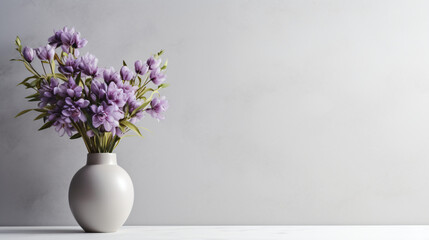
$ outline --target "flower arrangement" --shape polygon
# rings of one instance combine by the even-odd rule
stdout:
[[[164,119],[164,113],[168,107],[168,102],[164,96],[160,96],[159,91],[169,85],[163,83],[166,79],[165,71],[167,67],[167,61],[162,64],[161,56],[163,51],[158,52],[145,61],[137,60],[134,64],[134,71],[130,69],[124,61],[119,73],[112,67],[102,68],[98,66],[98,59],[93,55],[88,53],[81,55],[78,50],[88,43],[74,28],[64,28],[55,32],[49,39],[47,45],[36,49],[28,47],[22,48],[21,41],[17,36],[15,43],[21,58],[10,60],[22,62],[31,75],[18,84],[24,86],[28,89],[32,89],[36,92],[26,97],[30,102],[38,102],[38,108],[28,109],[18,113],[16,117],[31,111],[35,111],[40,113],[34,120],[43,120],[44,124],[39,130],[55,127],[56,131],[62,136],[66,133],[71,139],[82,138],[88,151],[92,153],[99,153],[112,152],[125,134],[132,130],[141,137],[141,133],[135,123],[140,120],[147,114],[158,120]],[[41,68],[39,72],[34,65],[35,54],[40,61]],[[58,48],[61,52],[57,53]]]

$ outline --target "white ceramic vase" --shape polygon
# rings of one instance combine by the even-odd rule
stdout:
[[[87,164],[78,171],[74,176],[71,182],[69,190],[69,202],[72,213],[80,226],[87,232],[115,232],[124,224],[130,213],[133,205],[134,197],[134,191],[132,182],[130,177],[124,169],[117,165],[116,154],[112,153],[89,153],[87,156]]]

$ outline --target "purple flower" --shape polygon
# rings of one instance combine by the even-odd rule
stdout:
[[[43,61],[44,60],[49,60],[49,61],[53,60],[55,53],[55,47],[48,44],[47,45],[43,47],[39,47],[36,51],[36,53],[39,59]]]
[[[31,63],[34,58],[34,51],[33,49],[26,46],[26,48],[25,46],[22,52],[24,58],[27,62]]]
[[[101,106],[92,105],[90,108],[94,114],[92,117],[92,122],[94,127],[99,128],[97,127],[103,126],[104,130],[107,131],[116,131],[116,129],[115,128],[119,126],[119,120],[124,117],[124,113],[115,105],[107,105],[104,101]]]
[[[62,45],[61,36],[63,32],[63,30],[61,30],[55,31],[54,29],[54,35],[52,36],[48,39],[48,43],[53,46],[58,47]],[[66,27],[65,28],[66,30]]]
[[[95,135],[93,131],[91,130],[89,130],[85,133],[89,136],[87,137],[93,137]]]
[[[55,126],[55,130],[59,133],[60,136],[63,136],[66,132],[69,137],[71,137],[72,136],[74,131],[76,131],[76,130],[70,122],[69,124],[70,119],[67,117],[61,116],[57,118],[54,123],[53,126]]]
[[[97,63],[98,65],[98,60],[94,55],[87,53],[87,54],[81,57],[80,56],[79,64],[79,68],[82,72],[84,74],[88,76],[96,77],[98,74],[98,68]]]
[[[107,91],[107,87],[106,83],[101,82],[96,80],[93,80],[91,84],[91,98],[93,101],[102,100],[106,95]]]
[[[141,106],[143,102],[139,100],[134,100],[132,101],[131,101],[128,103],[129,107],[129,111],[132,112],[136,109]]]
[[[159,122],[159,120],[163,120],[165,118],[163,114],[168,108],[169,107],[168,102],[165,97],[164,95],[163,97],[159,98],[155,98],[151,101],[150,106],[151,104],[151,108],[146,109],[146,113],[147,111],[152,117],[157,119]]]
[[[89,106],[89,102],[88,100],[80,99],[78,101],[74,101],[69,97],[68,96],[65,100],[66,104],[64,106],[62,111],[61,112],[63,116],[68,117],[74,121],[74,122],[78,122],[79,120],[83,122],[86,122],[86,118],[82,111],[81,112],[81,108],[85,108]]]
[[[62,50],[65,52],[69,52],[69,48],[72,47],[76,49],[84,47],[88,42],[87,40],[80,37],[80,33],[78,32],[75,32],[71,33],[63,33],[61,37],[62,43]]]
[[[119,107],[123,107],[126,103],[128,96],[124,93],[123,89],[118,88],[116,84],[114,82],[110,82],[110,83],[107,90],[106,98],[108,103],[113,105],[114,104],[118,106]]]
[[[85,46],[88,42],[86,39],[80,37],[80,33],[78,32],[73,35],[72,42],[71,46],[74,48],[81,48]]]
[[[117,128],[116,126],[115,131],[116,136],[121,137],[122,137],[126,134],[122,132],[118,126]]]
[[[90,101],[82,98],[77,99],[79,100],[73,100],[72,98],[68,97],[66,97],[65,100],[65,104],[70,106],[74,105],[73,106],[80,108],[84,108],[88,107],[90,102],[88,102]]]
[[[82,87],[77,85],[74,80],[74,79],[70,77],[67,82],[65,82],[59,86],[58,94],[62,97],[80,98],[82,95]]]
[[[159,68],[155,70],[150,73],[150,78],[153,83],[157,85],[158,85],[162,83],[166,80],[166,75],[161,72]]]
[[[73,26],[71,29],[69,29],[66,27],[64,27],[61,31],[61,43],[67,47],[68,47],[72,46],[73,42],[73,37],[75,33],[75,30]]]
[[[135,115],[130,120],[130,122],[134,124],[139,120],[141,120],[144,116],[144,111],[142,110],[140,110],[135,113]],[[136,109],[142,105],[142,103],[141,101],[133,100],[134,101],[129,101],[129,111],[132,112]]]
[[[66,27],[62,29],[57,31],[54,31],[54,35],[49,38],[48,40],[49,44],[50,44],[57,48],[61,46],[63,51],[65,52],[69,52],[69,48],[72,47],[76,49],[76,48],[80,48],[84,47],[87,43],[88,41],[85,39],[81,38],[80,33],[75,31],[74,27],[70,29]]]
[[[142,64],[144,63],[140,60],[137,60],[134,65],[135,65],[135,71],[137,74],[144,75],[148,70],[148,65],[146,64]]]
[[[57,91],[58,93],[58,80],[52,77],[49,81],[43,80],[41,86],[39,90],[40,98],[40,103],[37,105],[41,108],[45,107],[48,103],[53,105],[57,102],[56,95]]]
[[[127,66],[123,66],[120,71],[121,78],[126,81],[127,81],[131,80],[134,76],[134,74]]]
[[[75,59],[71,54],[69,55],[63,59],[63,61],[64,65],[59,65],[58,70],[63,74],[66,76],[72,76],[79,71],[79,63],[80,63],[79,59]]]
[[[112,67],[104,69],[103,74],[103,78],[106,83],[114,82],[114,83],[118,84],[122,81],[121,80],[119,73],[115,72],[114,68]]]
[[[49,116],[48,117],[48,121],[54,121],[53,126],[55,126],[55,129],[62,137],[66,132],[68,136],[72,136],[74,131],[76,131],[72,125],[71,123],[72,123],[70,118],[63,115],[62,113],[63,107],[64,109],[65,102],[61,100],[59,100],[56,104],[55,108],[53,110],[49,110],[48,112]]]
[[[147,60],[147,64],[150,70],[153,70],[158,69],[161,63],[161,59],[156,59],[152,56]]]
[[[136,98],[135,94],[136,90],[137,92],[138,86],[134,86],[130,84],[127,81],[119,86],[123,91],[125,93],[127,101],[131,101],[135,99]]]

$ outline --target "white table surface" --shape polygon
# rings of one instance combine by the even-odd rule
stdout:
[[[335,240],[339,239],[346,240],[399,240],[412,240],[429,239],[429,226],[417,226],[127,226],[115,233],[85,233],[78,227],[0,227],[0,240],[25,239],[39,240],[62,239],[70,239],[77,240],[81,239],[90,240],[94,239],[107,240],[111,239],[142,240],[201,240],[205,239],[210,240],[243,240],[248,239],[269,240],[273,239],[314,240]]]

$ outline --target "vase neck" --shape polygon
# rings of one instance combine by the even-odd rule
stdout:
[[[114,153],[88,153],[87,158],[87,165],[117,165],[116,154]]]

